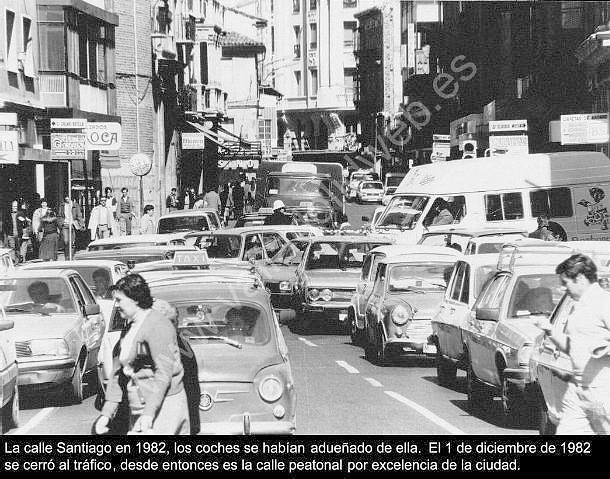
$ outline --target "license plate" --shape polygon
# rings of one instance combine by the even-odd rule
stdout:
[[[423,350],[424,353],[435,354],[437,351],[436,346],[433,344],[425,344]]]
[[[339,321],[341,322],[345,322],[347,319],[347,313],[339,313]]]

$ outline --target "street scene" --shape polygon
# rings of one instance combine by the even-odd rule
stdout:
[[[7,0],[0,27],[0,434],[11,436],[114,435],[380,435],[472,436],[605,435],[610,433],[610,208],[606,195],[610,190],[610,2],[379,0]]]

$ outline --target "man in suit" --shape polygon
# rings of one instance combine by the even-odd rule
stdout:
[[[61,226],[64,249],[65,260],[71,259],[76,241],[76,231],[82,230],[84,227],[83,215],[79,204],[72,201],[69,195],[65,195],[64,202],[58,213],[59,215],[59,222]],[[70,227],[72,227],[72,230],[70,234]]]

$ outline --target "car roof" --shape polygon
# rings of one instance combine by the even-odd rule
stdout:
[[[329,236],[317,237],[313,237],[309,238],[312,244],[324,242],[325,243],[342,243],[346,242],[363,243],[379,243],[392,244],[393,240],[385,237],[366,235],[368,236],[360,235],[327,235]]]
[[[527,234],[528,232],[526,228],[481,228],[472,227],[474,228],[456,226],[436,227],[432,226],[431,229],[423,234],[421,238],[433,235],[448,234],[455,234],[474,237],[485,236],[497,236],[505,234]]]
[[[383,258],[380,262],[380,264],[386,264],[390,265],[392,264],[411,263],[418,262],[416,263],[431,262],[447,262],[454,263],[460,259],[454,255],[446,254],[434,254],[427,253],[423,254],[407,254]]]
[[[168,234],[149,234],[139,235],[117,236],[112,236],[108,238],[98,239],[91,242],[88,246],[93,246],[120,243],[133,243],[158,242],[169,241],[179,239],[184,239],[184,233],[170,233]]]
[[[440,254],[449,255],[457,257],[463,257],[462,253],[454,249],[443,246],[412,245],[401,244],[395,245],[396,244],[379,246],[371,250],[369,253],[377,252],[382,253],[388,256],[393,256],[409,254]]]
[[[69,269],[81,266],[106,267],[111,268],[118,265],[127,266],[123,262],[115,260],[97,260],[93,259],[89,260],[85,259],[84,260],[62,261],[55,261],[51,263],[43,261],[39,261],[22,264],[19,269],[23,270],[30,269]]]

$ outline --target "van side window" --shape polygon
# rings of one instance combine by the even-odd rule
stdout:
[[[533,217],[543,216],[554,217],[573,217],[573,208],[570,189],[566,187],[554,188],[542,190],[530,191],[530,199],[532,214]]]
[[[436,198],[423,223],[425,227],[439,225],[459,223],[466,213],[465,208],[465,196],[452,196],[454,197],[440,198]]]
[[[505,193],[501,194],[485,195],[486,217],[487,221],[496,221],[522,219],[524,216],[522,198],[521,193]]]

